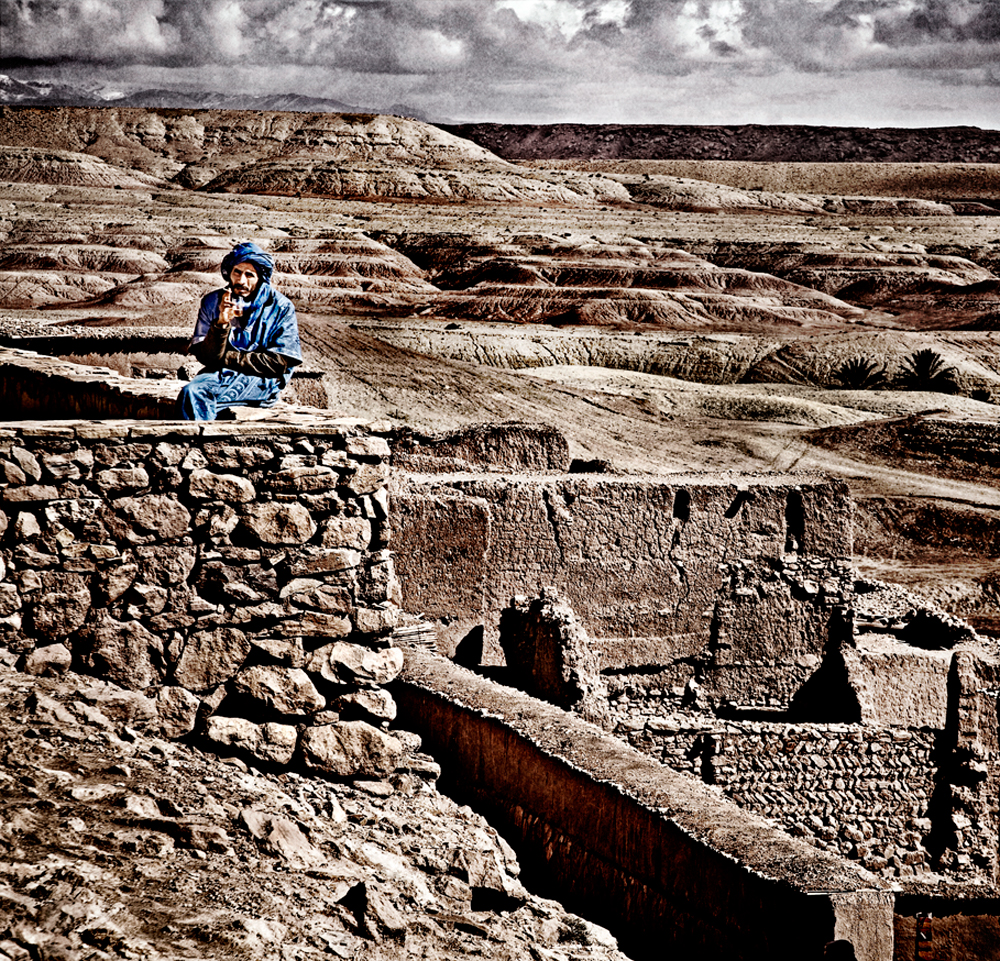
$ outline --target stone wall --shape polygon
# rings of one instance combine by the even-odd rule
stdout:
[[[408,610],[438,619],[442,651],[450,656],[472,630],[484,633],[484,664],[502,663],[497,634],[500,613],[515,595],[534,596],[550,585],[569,601],[599,653],[603,673],[657,676],[669,686],[682,686],[696,674],[706,696],[740,702],[785,705],[818,666],[828,638],[830,618],[851,590],[850,502],[846,487],[811,476],[739,477],[673,476],[650,480],[596,475],[495,477],[456,475],[448,477],[411,477],[392,490],[392,503],[401,534],[395,545]],[[462,579],[461,593],[454,591],[454,577]]]
[[[964,642],[951,651],[921,651],[882,639],[865,638],[843,651],[846,685],[860,711],[855,724],[794,724],[775,713],[774,720],[713,717],[675,710],[676,699],[656,697],[663,692],[632,688],[611,699],[616,732],[634,746],[678,770],[719,786],[737,803],[781,823],[788,831],[894,879],[939,881],[942,876],[973,885],[996,885],[1000,839],[1000,798],[997,695],[1000,690],[1000,660],[984,642]]]
[[[0,425],[0,658],[35,674],[75,667],[156,699],[166,736],[204,735],[224,748],[277,764],[297,763],[340,777],[392,772],[401,744],[384,732],[396,709],[383,685],[401,669],[403,657],[390,636],[398,617],[399,588],[388,547],[389,533],[386,492],[388,446],[383,438],[343,425],[205,424],[65,421]]]
[[[843,859],[792,838],[703,785],[667,769],[583,721],[544,702],[494,684],[438,656],[413,651],[393,688],[403,720],[441,761],[443,783],[486,814],[517,848],[520,861],[539,883],[569,907],[613,929],[623,950],[645,958],[654,944],[657,951],[707,959],[819,958],[828,940],[849,939],[860,961],[888,961],[892,956],[892,896],[887,883]]]
[[[670,767],[716,785],[742,807],[779,822],[791,835],[804,838],[816,846],[861,863],[866,869],[890,877],[912,878],[931,870],[932,803],[938,783],[938,732],[852,725],[795,725],[750,721],[714,721],[701,717],[674,716],[651,719],[642,727],[620,724],[618,731],[634,746]]]

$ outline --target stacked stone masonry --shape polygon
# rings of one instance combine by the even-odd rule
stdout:
[[[891,877],[912,877],[930,870],[933,800],[937,779],[936,732],[899,730],[851,725],[795,725],[761,722],[716,722],[682,715],[650,719],[641,729],[619,723],[618,731],[635,747],[678,770],[720,787],[736,804],[775,820],[793,836],[805,838],[816,846],[861,863],[866,869]]]
[[[383,437],[344,425],[296,427],[248,423],[197,425],[121,421],[96,423],[62,421],[57,424],[25,423],[0,428],[0,658],[33,673],[77,668],[155,698],[166,736],[204,735],[223,749],[282,766],[293,762],[336,777],[379,776],[394,772],[403,747],[386,729],[395,716],[395,703],[383,686],[399,673],[404,658],[391,639],[399,611],[399,586],[390,556],[386,491],[388,445]]]

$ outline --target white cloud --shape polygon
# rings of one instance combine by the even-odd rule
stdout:
[[[712,110],[782,112],[789,97],[819,111],[836,102],[860,110],[912,85],[922,88],[921,104],[932,104],[932,89],[962,117],[958,90],[980,118],[986,108],[968,92],[984,88],[1000,60],[1000,0],[0,0],[3,47],[0,70],[33,63],[120,85],[137,76],[156,78],[157,85],[238,83],[254,93],[309,84],[307,92],[366,102],[402,100],[452,116],[484,115],[491,109],[538,120],[631,113],[632,122],[668,120],[663,111],[686,116],[711,95],[721,100]],[[780,74],[785,87],[763,82]],[[1000,107],[994,106],[994,125],[1000,124]]]

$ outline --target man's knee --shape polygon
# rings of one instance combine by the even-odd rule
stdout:
[[[195,420],[211,420],[216,418],[216,391],[215,378],[210,374],[199,374],[181,388],[178,397],[178,405],[182,419]]]

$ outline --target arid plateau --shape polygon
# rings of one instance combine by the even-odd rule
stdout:
[[[1000,133],[961,139],[968,160],[923,161],[911,137],[901,162],[857,147],[796,162],[786,141],[748,161],[708,149],[739,132],[715,134],[688,156],[644,154],[576,133],[545,152],[522,130],[443,129],[400,117],[316,113],[0,107],[0,346],[6,369],[41,368],[42,389],[6,377],[7,480],[12,486],[75,483],[73,501],[180,497],[217,554],[191,562],[200,599],[212,565],[249,548],[241,527],[191,507],[197,478],[245,469],[256,516],[306,490],[303,471],[340,471],[344,518],[369,525],[354,549],[372,569],[392,549],[405,588],[419,577],[398,553],[432,549],[379,513],[378,487],[350,479],[398,450],[393,466],[423,479],[388,488],[401,527],[436,524],[429,505],[453,504],[473,520],[447,522],[440,553],[456,562],[495,551],[514,499],[537,504],[562,560],[587,555],[587,497],[614,503],[622,522],[608,549],[628,555],[630,525],[660,497],[674,524],[660,545],[681,590],[656,613],[687,639],[699,633],[680,611],[697,594],[695,569],[716,565],[713,527],[702,550],[688,528],[687,484],[728,522],[747,505],[779,521],[747,520],[721,560],[753,569],[755,549],[772,564],[762,582],[731,572],[735,601],[708,610],[717,677],[697,653],[609,656],[654,631],[600,626],[605,613],[556,582],[542,619],[581,624],[602,647],[613,710],[598,720],[648,754],[650,729],[634,721],[655,690],[679,710],[712,704],[716,719],[761,722],[802,708],[789,677],[731,681],[717,652],[728,618],[750,594],[765,605],[787,598],[813,646],[787,655],[805,673],[824,660],[811,618],[839,625],[838,578],[858,589],[854,632],[880,634],[858,658],[876,657],[897,616],[923,611],[996,658],[1000,621]],[[244,744],[214,779],[221,796],[206,801],[211,734],[172,739],[154,726],[153,686],[182,675],[170,644],[194,643],[179,613],[160,674],[119,696],[107,684],[34,662],[37,686],[21,675],[36,643],[8,643],[0,699],[19,720],[0,740],[9,805],[0,807],[0,842],[26,867],[0,875],[0,960],[125,957],[268,958],[640,958],[634,945],[602,917],[584,921],[532,893],[530,856],[520,882],[514,853],[478,815],[435,792],[436,763],[411,734],[397,767],[372,773],[360,788],[283,771]],[[72,421],[136,420],[135,407],[75,407],[76,381],[113,380],[117,396],[146,398],[158,422],[192,361],[185,353],[201,294],[218,285],[221,258],[239,240],[255,240],[276,257],[276,285],[296,303],[305,360],[275,414],[282,425],[296,409],[319,432],[360,423],[377,436],[334,441],[239,440],[256,454],[208,453],[207,468],[176,441],[121,440],[139,452],[121,469],[104,434],[82,475],[80,451],[65,454],[78,474],[30,473],[56,455],[33,437]],[[844,835],[751,799],[740,805],[876,878],[897,896],[896,954],[875,936],[857,958],[914,957],[898,904],[954,887],[984,917],[997,905],[997,796],[991,794],[992,854],[944,839],[931,815],[945,802],[928,780],[931,813],[911,824],[885,819],[894,841],[877,849],[851,821]],[[480,613],[505,605],[508,582],[484,561],[473,605],[432,613],[449,570],[428,559],[420,611],[406,605],[397,632],[435,622],[439,650],[507,683],[496,624],[478,625],[481,659],[461,654]],[[54,488],[6,499],[0,577],[28,610],[27,569],[47,584],[58,530],[84,531],[80,518],[53,526],[50,513],[71,496]],[[273,548],[274,598],[248,578],[219,588],[216,632],[253,624],[224,619],[280,598],[302,577],[287,541],[260,535]],[[538,476],[480,445],[482,476],[462,475],[475,460],[456,448],[488,426],[517,445],[537,427],[541,446],[565,444],[565,469],[544,464]],[[678,766],[699,767],[712,790],[740,801],[722,726],[690,736],[676,723]],[[939,960],[1000,958],[990,925],[939,929]],[[171,605],[83,586],[122,623],[148,629]],[[929,758],[956,729],[924,704],[909,727]],[[310,544],[327,543],[338,512],[307,497]],[[120,554],[142,574],[160,542],[153,523]],[[309,634],[296,655],[251,638],[255,653],[309,671]],[[72,831],[103,852],[89,876],[81,856],[53,840]],[[400,601],[390,590],[373,600],[362,577],[350,604],[381,613]],[[811,720],[893,726],[859,694],[857,716]],[[216,706],[206,684],[184,689],[201,724]],[[436,684],[432,667],[393,695],[419,714],[418,683]],[[339,891],[329,923],[308,902],[321,884]],[[484,717],[504,710],[471,685],[462,696]],[[271,495],[265,462],[299,474]],[[85,888],[107,916],[98,925],[78,905]],[[538,537],[523,553],[538,571],[547,562]],[[956,689],[941,647],[935,683]],[[853,685],[867,668],[836,652]],[[808,578],[791,554],[824,557]],[[188,575],[148,575],[169,593]],[[126,467],[155,480],[145,486],[121,480]],[[71,767],[57,759],[59,742],[79,753]],[[93,796],[116,814],[83,812]],[[428,826],[417,831],[406,821],[411,805]],[[271,702],[267,723],[292,725]],[[626,485],[650,499],[627,507]],[[96,630],[85,611],[71,631]],[[197,791],[176,775],[197,769]],[[629,679],[655,674],[638,695]],[[385,640],[389,620],[364,630]],[[240,426],[267,432],[266,416]],[[150,908],[164,887],[177,897]],[[81,450],[98,434],[74,434]]]

